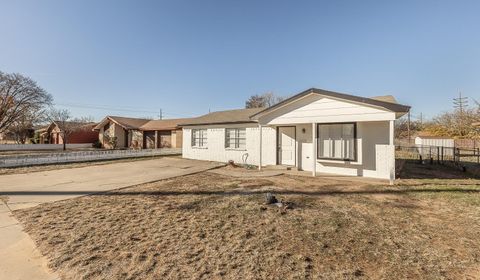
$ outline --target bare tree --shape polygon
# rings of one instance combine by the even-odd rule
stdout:
[[[52,109],[49,114],[50,121],[57,125],[60,131],[59,133],[63,143],[63,150],[66,150],[66,146],[72,133],[82,130],[87,130],[92,128],[87,125],[92,123],[92,119],[89,117],[77,118],[73,118],[69,110],[63,109]]]
[[[410,128],[410,135],[414,135],[422,130],[424,126],[421,121],[411,121],[409,125],[407,117],[403,117],[398,119],[395,121],[395,138],[398,139],[406,139],[409,141],[408,137],[409,133],[408,131]]]
[[[461,138],[479,138],[480,134],[474,123],[479,120],[479,116],[478,109],[474,108],[468,108],[461,111],[458,109],[452,112],[447,112],[439,115],[433,118],[432,122],[427,125],[424,130],[434,135],[443,136],[447,136]]]
[[[268,92],[261,95],[252,95],[246,102],[245,108],[254,108],[269,107],[274,105],[284,100],[286,98],[278,96],[277,96],[272,92]]]
[[[51,104],[52,100],[52,96],[36,84],[36,82],[31,79],[20,74],[8,74],[0,71],[0,133],[4,132],[16,122],[27,115],[30,114],[40,115],[39,111],[43,110],[47,106]]]
[[[13,123],[8,130],[8,131],[14,135],[15,139],[16,142],[20,144],[25,144],[29,138],[33,137],[34,131],[34,123],[36,118],[34,115],[30,114],[26,114]]]

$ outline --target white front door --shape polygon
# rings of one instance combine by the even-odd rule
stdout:
[[[279,164],[284,165],[295,165],[296,141],[295,138],[295,127],[278,127],[278,160]]]

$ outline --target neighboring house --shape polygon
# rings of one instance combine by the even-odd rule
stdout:
[[[78,129],[69,135],[67,141],[68,144],[80,144],[93,143],[98,141],[98,133],[91,130],[96,126],[96,123],[87,123],[83,125],[79,123],[65,122],[67,124],[71,124],[78,127]],[[40,135],[40,142],[44,143],[48,141],[47,143],[52,144],[63,144],[63,139],[62,134],[63,128],[60,122],[53,121],[47,128],[45,132]]]
[[[0,133],[0,144],[9,144],[16,143],[16,138],[14,133],[7,131],[6,132]]]
[[[39,135],[38,136],[38,144],[49,144],[49,136],[48,131],[47,131],[49,127],[48,126],[46,127],[40,127],[35,130],[35,134]]]
[[[116,148],[142,148],[146,149],[163,148],[182,148],[182,130],[178,125],[179,122],[187,121],[190,119],[176,119],[154,120],[113,116],[106,116],[94,129],[97,133],[102,146],[106,148],[113,148],[111,139],[116,136]]]
[[[238,163],[244,163],[261,166],[272,165],[282,165],[296,167],[301,170],[311,171],[314,176],[319,172],[331,173],[343,175],[372,177],[393,180],[395,175],[394,134],[394,121],[409,111],[410,107],[398,104],[393,97],[366,98],[317,89],[309,89],[268,108],[244,109],[214,112],[180,124],[183,128],[184,135],[183,144],[183,158],[228,162],[232,160]]]

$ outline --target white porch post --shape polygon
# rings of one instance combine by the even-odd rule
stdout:
[[[391,153],[390,156],[391,156],[390,163],[390,185],[393,185],[395,178],[395,155],[394,136],[394,120],[391,120],[389,123],[389,143],[391,151],[393,151],[393,156]]]
[[[316,123],[312,123],[312,176],[316,177],[316,163],[317,145],[316,136],[317,132],[316,131],[317,125]]]
[[[262,166],[262,126],[263,125],[259,124],[259,161],[258,170],[261,170]]]
[[[389,123],[389,143],[390,145],[394,145],[394,122],[392,119]]]

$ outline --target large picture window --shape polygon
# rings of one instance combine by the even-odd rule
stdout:
[[[348,160],[352,161],[356,159],[356,123],[339,123],[337,124],[318,124],[317,131],[318,131],[317,138],[318,149],[317,150],[317,157],[321,159]]]
[[[244,128],[226,128],[225,131],[225,146],[226,148],[239,149],[245,149],[246,147],[246,129]]]
[[[192,147],[207,147],[207,129],[192,129]]]

